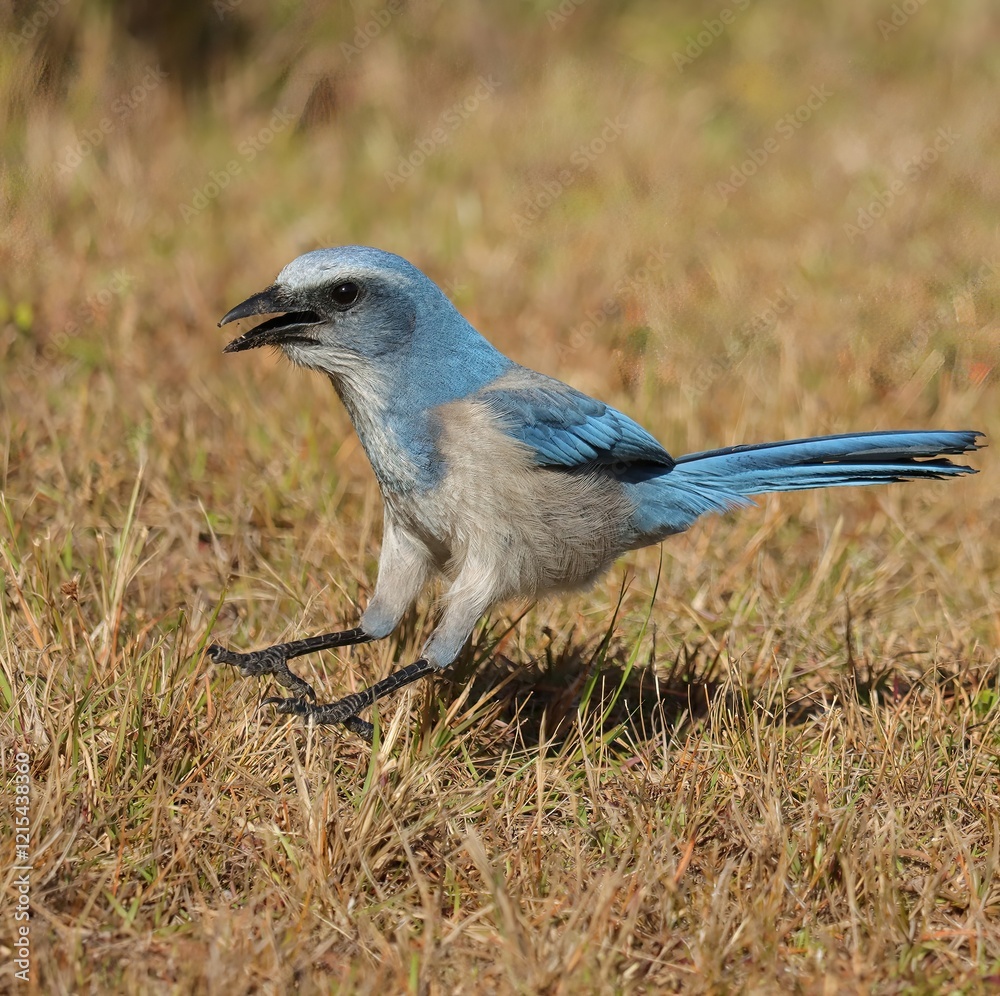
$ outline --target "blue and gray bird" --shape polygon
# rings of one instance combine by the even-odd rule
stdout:
[[[589,585],[622,554],[686,530],[700,515],[751,506],[750,496],[761,493],[954,477],[975,472],[945,457],[977,450],[977,431],[885,431],[738,446],[673,458],[648,431],[617,410],[553,378],[518,365],[495,348],[460,315],[439,287],[404,258],[373,248],[352,246],[311,251],[288,263],[271,286],[230,310],[219,325],[258,315],[277,314],[226,345],[226,353],[273,345],[296,364],[326,374],[347,410],[377,478],[384,503],[384,535],[375,591],[357,627],[242,654],[214,645],[208,651],[214,662],[235,665],[243,675],[271,675],[294,696],[268,700],[281,711],[324,724],[342,723],[367,736],[372,727],[356,714],[392,690],[452,665],[482,615],[499,603]],[[312,687],[288,669],[288,661],[306,653],[385,638],[436,574],[447,580],[438,622],[417,661],[364,690],[329,704],[317,704]]]

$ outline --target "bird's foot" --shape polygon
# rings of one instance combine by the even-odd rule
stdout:
[[[246,653],[233,652],[217,644],[213,644],[206,651],[214,663],[231,665],[237,668],[243,677],[272,675],[283,687],[290,689],[297,698],[277,701],[300,701],[306,706],[305,699],[317,700],[312,686],[289,669],[287,662],[288,657],[287,644],[280,644],[260,650]]]
[[[335,725],[341,723],[370,742],[374,733],[373,725],[360,719],[356,713],[372,705],[384,696],[417,680],[437,670],[425,657],[411,664],[393,673],[371,686],[346,696],[338,701],[328,704],[309,703],[299,698],[268,698],[264,704],[274,705],[279,714],[294,715],[304,718],[306,722],[321,725]]]
[[[269,697],[263,701],[262,705],[273,705],[279,715],[290,715],[302,717],[309,723],[324,725],[331,725],[341,723],[370,743],[374,736],[374,726],[356,715],[353,710],[358,708],[351,695],[346,699],[325,705],[307,702],[302,698]]]

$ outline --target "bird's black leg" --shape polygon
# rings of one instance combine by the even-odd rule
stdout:
[[[344,724],[367,739],[371,739],[372,726],[355,715],[362,709],[371,705],[381,698],[438,670],[425,659],[420,659],[367,688],[330,704],[323,705],[305,702],[302,698],[269,698],[263,703],[275,705],[278,713],[302,716],[310,723],[325,725]]]
[[[271,646],[261,650],[244,653],[233,652],[214,643],[206,651],[215,664],[228,664],[238,668],[243,677],[271,675],[283,686],[289,689],[303,701],[307,697],[315,702],[316,696],[312,686],[288,669],[287,661],[309,653],[368,642],[374,639],[360,627],[344,631],[329,633]]]

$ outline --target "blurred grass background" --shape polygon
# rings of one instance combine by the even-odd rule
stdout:
[[[1000,14],[987,0],[910,3],[483,3],[269,4],[223,0],[197,5],[19,0],[0,12],[0,210],[1,723],[5,770],[27,749],[33,769],[32,988],[41,991],[372,991],[940,991],[986,992],[1000,974],[1000,706],[996,457],[989,448],[971,458],[982,474],[959,482],[764,499],[760,511],[704,522],[664,547],[633,554],[592,592],[492,619],[465,662],[469,691],[443,681],[386,704],[377,752],[338,733],[271,724],[255,710],[257,689],[202,660],[210,638],[242,648],[352,624],[374,581],[380,522],[379,494],[348,420],[326,383],[263,354],[223,358],[218,318],[309,248],[357,242],[404,254],[440,283],[467,317],[506,353],[625,409],[676,453],[739,442],[878,428],[976,428],[998,438]],[[302,668],[331,698],[359,687],[416,654],[434,618],[426,605],[394,642]],[[13,897],[13,836],[0,818],[8,897]]]

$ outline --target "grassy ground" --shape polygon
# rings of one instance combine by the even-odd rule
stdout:
[[[207,642],[249,647],[354,623],[371,590],[379,551],[380,505],[373,477],[329,384],[263,354],[223,356],[218,318],[306,249],[356,241],[395,250],[420,264],[495,343],[519,360],[602,396],[649,426],[672,452],[791,436],[890,427],[977,428],[999,439],[1000,205],[997,14],[989,0],[925,4],[627,4],[380,4],[355,10],[224,1],[160,22],[153,5],[22,3],[0,15],[4,161],[0,173],[0,751],[11,786],[23,751],[30,780],[30,983],[15,979],[19,873],[13,818],[1,817],[0,987],[43,992],[988,992],[1000,982],[1000,569],[995,447],[970,458],[982,474],[956,482],[778,497],[623,560],[593,591],[485,621],[455,680],[414,688],[383,704],[377,750],[338,730],[307,731],[256,708],[268,690],[205,661]],[[302,673],[330,699],[412,660],[433,624],[427,604],[389,643],[303,662]]]

